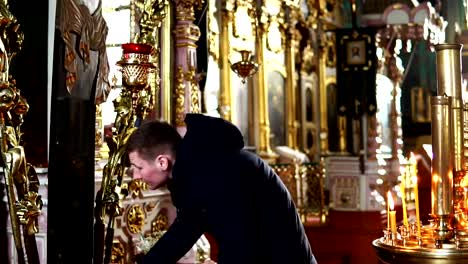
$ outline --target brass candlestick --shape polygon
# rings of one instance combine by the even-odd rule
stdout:
[[[447,96],[433,96],[431,99],[432,125],[432,146],[433,151],[432,170],[432,196],[432,216],[435,221],[436,225],[434,229],[434,236],[438,244],[452,237],[452,231],[451,222],[453,215],[453,168],[453,162],[451,147],[453,147],[451,133],[452,135],[451,124],[451,104],[452,98]]]

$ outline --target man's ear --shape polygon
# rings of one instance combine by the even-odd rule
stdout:
[[[160,168],[160,170],[164,171],[169,170],[171,165],[168,156],[164,155],[158,155],[155,160],[156,164],[156,166]]]

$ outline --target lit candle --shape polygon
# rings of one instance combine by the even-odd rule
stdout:
[[[390,213],[389,198],[391,195],[390,191],[388,191],[387,194],[387,229],[390,229]]]
[[[418,189],[418,180],[417,176],[413,176],[414,191],[415,201],[416,217],[416,221],[418,233],[419,238],[421,235],[421,228],[420,221],[419,206]]]
[[[402,175],[400,187],[402,203],[403,221],[403,225],[406,226],[408,226],[408,222],[406,204],[406,171],[404,168]]]
[[[411,166],[411,170],[410,172],[412,176],[416,176],[418,175],[417,166],[417,162],[416,157],[413,152],[411,152],[410,157],[410,162],[409,162]]]
[[[394,209],[394,203],[393,198],[390,192],[390,190],[387,195],[388,195],[389,212],[390,228],[390,229],[392,233],[396,233],[397,232],[396,223],[396,212]]]

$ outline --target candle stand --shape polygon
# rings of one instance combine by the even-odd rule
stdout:
[[[435,46],[437,58],[437,77],[438,81],[437,96],[431,96],[432,159],[431,194],[431,219],[427,225],[423,225],[419,220],[417,188],[417,180],[415,187],[416,221],[398,227],[395,232],[395,227],[389,229],[390,224],[383,232],[383,237],[374,240],[372,244],[380,260],[385,263],[468,263],[468,195],[466,191],[468,187],[468,179],[464,153],[468,150],[464,143],[464,130],[468,130],[468,116],[464,115],[464,105],[462,97],[461,76],[461,44],[441,44]],[[389,220],[391,215],[389,209]]]
[[[409,225],[414,227],[399,226],[399,233],[393,234],[388,229],[384,229],[384,236],[373,241],[372,244],[380,260],[386,263],[435,263],[439,264],[448,263],[464,263],[468,258],[468,229],[454,231],[454,238],[446,241],[442,241],[436,240],[434,234],[436,227],[431,225],[422,226],[421,231],[421,236],[418,236],[416,225],[414,222]]]

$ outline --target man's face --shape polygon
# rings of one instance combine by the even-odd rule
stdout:
[[[165,155],[159,155],[153,160],[147,160],[141,157],[139,153],[135,151],[129,153],[129,157],[133,174],[133,179],[140,179],[147,183],[149,188],[153,190],[157,189],[165,185],[170,176],[171,171],[170,170],[171,166],[169,157]]]

